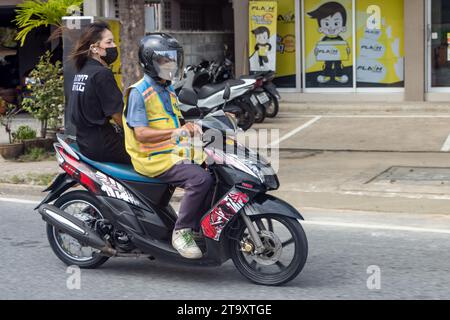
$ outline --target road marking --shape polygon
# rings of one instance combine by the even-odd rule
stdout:
[[[429,233],[450,234],[450,230],[441,229],[425,228],[410,227],[406,226],[390,225],[380,225],[368,224],[335,222],[323,221],[299,220],[300,224],[310,225],[327,226],[347,228],[366,229],[388,230],[393,231],[403,231],[425,233]],[[38,201],[25,200],[12,198],[0,198],[0,202],[7,202],[27,204],[39,204]]]
[[[450,135],[449,135],[446,140],[441,149],[441,151],[446,152],[450,151]]]
[[[37,201],[25,200],[21,199],[9,198],[0,198],[0,202],[10,202],[14,203],[31,204],[38,204],[41,202]]]
[[[267,145],[266,148],[270,148],[276,145],[278,145],[283,141],[291,137],[296,134],[302,130],[303,130],[310,126],[322,118],[322,116],[317,116],[312,119],[299,127],[289,132],[278,140],[275,141]]]
[[[335,115],[331,114],[325,115],[303,114],[300,114],[295,116],[299,117],[297,118],[312,117],[317,117],[319,116],[323,118],[389,118],[428,118],[435,119],[444,118],[442,119],[450,118],[450,115],[376,115],[372,114],[364,115]],[[284,119],[286,118],[279,117],[280,120]]]
[[[406,231],[410,232],[431,233],[450,234],[450,230],[441,229],[425,228],[410,227],[406,226],[386,225],[359,224],[353,223],[327,222],[329,221],[308,221],[298,220],[302,224],[309,225],[313,225],[328,226],[349,228],[368,229],[386,230],[395,231]]]

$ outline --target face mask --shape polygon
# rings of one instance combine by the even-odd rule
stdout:
[[[178,69],[176,62],[169,62],[159,66],[159,70],[160,68],[158,75],[161,79],[166,79],[164,80],[172,81],[174,78]]]
[[[105,63],[109,65],[113,63],[117,60],[118,56],[118,51],[117,47],[113,47],[109,48],[104,48],[106,52],[106,55],[104,56],[100,56],[100,57]]]

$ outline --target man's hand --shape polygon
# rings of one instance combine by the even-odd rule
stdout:
[[[189,122],[188,121],[185,125],[180,128],[176,129],[175,133],[177,134],[175,135],[182,135],[182,133],[183,131],[188,133],[190,136],[194,136],[194,135],[196,132],[200,134],[202,134],[203,133],[201,127],[196,124]]]

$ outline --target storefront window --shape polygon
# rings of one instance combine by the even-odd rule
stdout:
[[[305,88],[353,88],[353,41],[352,36],[353,28],[352,9],[352,0],[339,0],[335,1],[319,0],[304,0],[304,26],[305,46],[304,50],[305,80]]]
[[[431,0],[431,35],[430,39],[431,43],[431,64],[430,68],[431,74],[431,87],[450,87],[450,5],[449,1],[443,0]]]
[[[276,77],[274,82],[278,87],[287,88],[296,88],[296,73],[297,69],[296,60],[296,29],[295,18],[296,20],[295,11],[295,0],[278,0],[277,35],[276,71]]]
[[[403,36],[404,32],[404,0],[356,0],[356,23],[357,29],[356,62],[356,75],[357,87],[404,87],[404,40]]]

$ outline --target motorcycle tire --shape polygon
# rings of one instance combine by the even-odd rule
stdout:
[[[261,123],[265,120],[266,114],[266,109],[263,105],[259,104],[258,103],[255,107],[254,105],[255,113],[255,123]]]
[[[270,105],[266,107],[266,116],[270,118],[273,118],[278,114],[279,110],[279,102],[277,98],[275,96],[268,92],[266,92],[270,99],[271,99],[271,103]]]
[[[230,238],[230,253],[233,263],[241,274],[252,282],[263,285],[277,286],[288,282],[295,278],[302,270],[306,262],[308,253],[308,245],[306,235],[300,223],[295,219],[284,216],[268,214],[249,216],[254,224],[264,220],[271,221],[267,229],[273,228],[273,221],[275,220],[282,225],[288,230],[292,238],[282,244],[281,253],[289,249],[285,248],[293,244],[295,245],[293,260],[285,267],[279,260],[274,263],[280,271],[274,274],[264,274],[261,270],[261,266],[268,267],[258,263],[252,255],[243,252],[241,241],[249,234],[245,232],[247,228],[244,222],[240,220],[238,226]],[[248,262],[245,255],[254,259],[251,263]],[[257,232],[261,235],[261,229]],[[263,242],[268,241],[261,238]],[[267,253],[269,256],[273,253]]]
[[[255,121],[255,113],[252,107],[250,107],[247,103],[241,102],[240,102],[236,104],[242,110],[241,113],[237,114],[237,112],[235,115],[238,123],[238,127],[245,131],[249,129],[253,124]]]
[[[60,260],[69,266],[75,265],[81,268],[89,269],[93,269],[98,267],[105,263],[110,258],[99,254],[94,255],[88,259],[78,259],[72,256],[68,252],[63,249],[62,245],[58,242],[57,238],[59,234],[53,225],[47,224],[47,235],[49,243],[53,251]],[[85,191],[73,191],[63,195],[55,201],[54,205],[64,211],[72,204],[77,203],[81,203],[87,205],[92,208],[95,212],[99,214],[99,218],[103,218],[100,212],[100,205],[95,197],[94,197]]]

